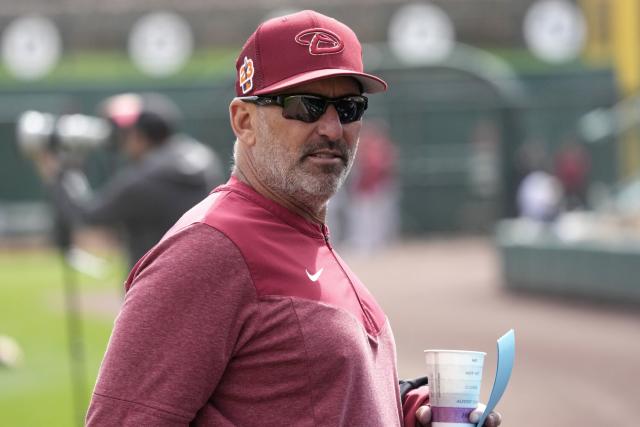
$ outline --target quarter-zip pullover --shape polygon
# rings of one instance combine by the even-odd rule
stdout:
[[[233,177],[180,219],[161,241],[137,263],[126,282],[127,295],[113,332],[97,382],[87,419],[90,426],[192,425],[199,426],[402,426],[394,341],[386,316],[369,292],[329,244],[327,226],[312,223],[258,193]]]

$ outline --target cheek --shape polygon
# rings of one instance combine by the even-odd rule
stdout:
[[[355,153],[359,144],[359,141],[361,124],[359,122],[352,124],[355,126],[351,127],[345,128],[344,138],[352,152]]]
[[[345,125],[343,125],[344,135],[345,140],[351,145],[357,145],[360,136],[360,132],[362,127],[362,121],[352,123]]]
[[[263,121],[263,125],[259,129],[257,137],[264,143],[271,144],[278,144],[282,150],[293,155],[299,154],[303,151],[305,143],[309,141],[313,132],[313,128],[302,122],[284,118],[276,108],[271,111],[267,111],[264,115],[268,114],[268,120]]]
[[[304,154],[306,146],[313,138],[312,132],[310,132],[306,129],[298,129],[294,126],[289,128],[284,132],[280,134],[278,142],[283,148],[288,153],[293,157],[298,158]]]

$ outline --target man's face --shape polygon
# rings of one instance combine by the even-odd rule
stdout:
[[[257,177],[272,190],[294,199],[307,206],[316,206],[324,203],[335,194],[347,176],[355,157],[361,125],[360,121],[344,124],[340,123],[337,113],[333,105],[329,105],[325,113],[316,122],[308,123],[282,117],[282,108],[277,106],[257,107],[256,143],[252,151]],[[313,94],[332,98],[360,94],[359,86],[355,80],[345,77],[338,77],[301,85],[283,92],[289,94]]]
[[[142,134],[136,128],[132,128],[124,131],[122,135],[121,148],[122,151],[128,159],[133,162],[139,162],[144,156],[148,150],[149,144]]]

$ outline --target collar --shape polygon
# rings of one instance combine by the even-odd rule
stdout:
[[[328,227],[324,224],[320,224],[311,222],[297,213],[291,211],[275,201],[265,197],[256,191],[250,186],[232,175],[227,183],[220,186],[213,190],[214,192],[223,191],[228,191],[236,193],[267,210],[285,223],[295,228],[301,232],[312,237],[328,241],[329,235]]]

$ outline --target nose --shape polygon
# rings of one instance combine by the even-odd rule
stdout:
[[[326,137],[330,140],[334,141],[342,138],[343,134],[343,126],[339,119],[339,116],[334,106],[333,105],[329,105],[324,113],[317,122],[317,132],[321,135]]]

